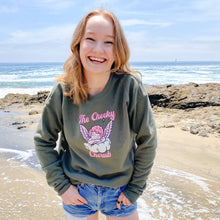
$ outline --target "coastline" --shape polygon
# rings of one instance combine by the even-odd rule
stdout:
[[[146,219],[146,215],[152,219],[164,219],[162,215],[178,218],[178,213],[188,212],[191,215],[186,219],[191,219],[201,216],[205,219],[211,218],[214,219],[220,218],[220,188],[219,190],[220,176],[220,147],[219,143],[220,133],[220,118],[219,91],[212,88],[220,88],[220,84],[210,84],[210,87],[192,84],[177,86],[168,85],[147,87],[149,95],[155,101],[153,108],[158,131],[158,149],[155,164],[149,179],[149,185],[140,200],[139,211],[141,219]],[[35,219],[45,218],[49,219],[63,219],[63,213],[60,199],[52,189],[48,187],[43,173],[40,169],[34,151],[34,146],[32,140],[35,129],[40,116],[44,101],[49,92],[41,92],[37,95],[7,95],[4,99],[0,99],[0,130],[1,134],[0,157],[0,174],[1,184],[0,188],[3,193],[1,196],[0,215],[5,219],[27,219],[31,215]],[[202,104],[201,99],[206,103],[210,101],[216,104],[206,106]],[[160,187],[166,187],[167,193],[165,196],[165,191],[158,191]],[[157,207],[161,207],[163,211],[162,214],[157,211]],[[186,108],[181,108],[188,103],[192,103]],[[171,105],[163,107],[163,102]],[[172,198],[171,192],[176,195],[176,198]],[[178,204],[177,197],[183,202]],[[179,198],[181,190],[183,198]],[[177,108],[177,100],[180,107]],[[187,198],[191,198],[187,203]],[[194,103],[200,103],[200,106]],[[174,107],[170,107],[174,103]],[[194,205],[190,201],[194,201]],[[196,212],[200,209],[200,213]],[[182,206],[178,208],[177,205]]]

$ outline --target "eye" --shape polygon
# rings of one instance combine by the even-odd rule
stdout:
[[[90,37],[87,37],[86,40],[92,41],[96,41],[92,38]]]
[[[107,41],[104,43],[111,45],[115,44],[112,42],[114,41]]]

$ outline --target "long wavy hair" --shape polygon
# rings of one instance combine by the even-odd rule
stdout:
[[[129,66],[129,62],[128,62],[130,55],[129,47],[121,26],[116,16],[111,12],[107,10],[99,9],[91,11],[81,19],[74,32],[73,37],[71,44],[71,54],[64,64],[63,68],[64,72],[64,75],[58,76],[56,80],[63,82],[67,89],[63,95],[69,96],[72,100],[73,98],[73,103],[78,105],[82,102],[86,102],[88,97],[87,86],[87,82],[85,77],[84,77],[82,64],[80,58],[79,54],[80,42],[84,34],[85,29],[88,19],[96,15],[100,15],[108,17],[112,20],[114,29],[114,55],[115,59],[113,64],[111,68],[111,72],[115,72],[118,74],[131,73],[135,73],[138,71],[132,71]]]

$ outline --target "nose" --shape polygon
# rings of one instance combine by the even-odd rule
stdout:
[[[104,48],[102,42],[97,41],[94,46],[93,49],[94,52],[99,53],[103,52]]]

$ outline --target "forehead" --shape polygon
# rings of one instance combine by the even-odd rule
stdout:
[[[111,36],[114,36],[114,32],[113,23],[111,19],[109,17],[100,15],[96,15],[89,18],[86,24],[85,30],[85,34],[88,33],[99,34],[99,33]]]

